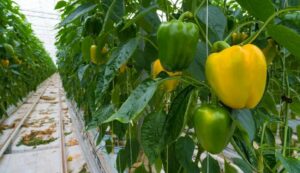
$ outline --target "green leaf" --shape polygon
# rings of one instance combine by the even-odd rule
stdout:
[[[93,40],[91,36],[87,36],[89,37],[85,37],[82,41],[81,46],[82,55],[85,62],[90,62],[90,50],[92,43],[93,45]]]
[[[237,126],[241,131],[245,132],[251,141],[254,139],[255,135],[256,127],[255,128],[255,123],[254,121],[251,113],[250,110],[246,109],[241,109],[237,110],[233,110],[231,116],[232,114],[232,117]]]
[[[181,167],[182,168],[176,156],[176,151],[175,147],[176,143],[175,142],[170,145],[163,151],[161,156],[163,164],[164,170],[168,170],[165,172],[171,173],[175,173],[180,172]]]
[[[195,146],[194,141],[188,136],[184,136],[186,137],[180,137],[176,142],[175,147],[176,151],[176,155],[177,159],[181,165],[182,165],[186,172],[191,173],[199,173],[200,171],[200,170],[197,166],[197,164],[192,162],[192,158]]]
[[[97,110],[93,112],[92,116],[92,120],[91,122],[87,124],[87,129],[91,129],[103,124],[105,120],[107,120],[114,112],[114,108],[112,104],[108,104],[110,105],[103,105],[97,109]]]
[[[158,28],[161,23],[161,22],[155,10],[153,9],[156,9],[155,5],[151,11],[151,9],[147,10],[148,11],[136,20],[136,24],[141,27],[141,28],[147,32],[152,34],[156,34]]]
[[[186,123],[186,121],[188,117],[187,113],[188,105],[191,94],[194,87],[192,86],[188,86],[177,95],[172,102],[170,109],[168,113],[166,122],[165,127],[166,125],[165,134],[166,139],[167,137],[167,142],[168,144],[176,140],[182,131]]]
[[[294,31],[282,25],[273,25],[269,27],[268,28],[268,32],[276,42],[277,42],[286,48],[293,54],[297,57],[300,58],[300,51],[299,47],[300,43],[300,35],[298,34]]]
[[[276,153],[276,158],[279,159],[286,171],[290,173],[295,173],[300,172],[300,160],[293,158],[289,158],[283,157],[280,153]]]
[[[257,18],[263,21],[265,21],[274,13],[275,13],[274,7],[271,0],[250,0],[252,1],[246,0],[237,0],[238,3],[252,15]]]
[[[143,164],[137,168],[134,172],[137,173],[148,173],[148,171],[146,171],[145,166]]]
[[[300,124],[296,126],[296,134],[297,134],[298,140],[299,141],[300,138]],[[299,143],[299,142],[298,142]]]
[[[202,161],[202,172],[205,173],[221,173],[221,170],[218,162],[208,154],[206,158]]]
[[[113,150],[112,143],[111,139],[107,139],[105,142],[105,146],[107,153],[111,153]]]
[[[117,0],[113,0],[110,4],[108,9],[107,10],[104,20],[103,25],[103,27],[99,35],[101,35],[98,37],[102,38],[105,35],[106,31],[114,30],[112,29],[114,21],[116,23],[121,20],[124,14],[125,9],[124,5],[124,1]],[[108,5],[107,3],[106,5]]]
[[[85,72],[89,66],[89,64],[85,65],[83,64],[79,67],[78,72],[78,77],[81,82],[83,78],[83,77],[85,73]]]
[[[78,7],[67,17],[58,25],[61,27],[69,23],[70,23],[78,18],[83,15],[95,9],[97,5],[98,4],[96,4],[90,2],[86,3]]]
[[[101,96],[106,90],[111,82],[118,73],[119,68],[128,61],[135,51],[138,45],[138,39],[134,38],[132,39],[131,39],[125,44],[115,50],[112,54],[109,61],[108,62],[105,66],[104,74],[101,76],[99,81],[98,82],[96,90],[96,95]],[[97,101],[101,100],[103,98],[99,97]]]
[[[230,163],[225,160],[225,173],[238,173],[238,172],[235,167],[233,167]]]
[[[252,167],[248,167],[250,166],[246,163],[247,162],[242,159],[238,158],[232,158],[233,163],[239,167],[244,173],[253,173],[252,169],[250,168]]]
[[[265,109],[270,113],[274,115],[277,115],[278,113],[278,112],[276,108],[276,103],[273,95],[270,91],[266,91],[264,94],[264,95],[260,103],[259,102],[259,107],[263,107]]]
[[[146,80],[139,85],[131,94],[128,98],[122,105],[119,110],[115,113],[107,120],[104,122],[111,122],[109,121],[117,120],[123,123],[127,123],[134,119],[142,112],[149,102],[154,94],[160,82],[159,80],[154,80],[148,79],[150,80]]]
[[[117,169],[119,173],[123,173],[127,166],[127,164],[128,160],[126,159],[129,159],[126,154],[126,153],[125,149],[121,149],[118,154],[116,160]]]
[[[207,8],[205,7],[201,8],[197,14],[197,17],[202,23],[208,25],[209,28],[213,33],[213,34],[217,36],[217,40],[215,41],[222,40],[223,40],[225,30],[227,25],[227,21],[225,16],[223,12],[220,8],[215,6],[209,5],[207,10]],[[208,9],[208,23],[208,24],[206,22],[206,15]]]
[[[141,144],[144,151],[148,158],[150,163],[153,164],[160,156],[161,151],[163,150],[164,144],[163,137],[162,139],[163,133],[163,129],[166,118],[166,115],[162,112],[154,112],[154,113],[147,115],[144,120],[141,129]]]
[[[147,8],[141,8],[139,12],[131,19],[128,21],[122,29],[123,30],[124,30],[136,22],[141,19],[150,12],[156,11],[155,10],[159,7],[156,4],[151,6],[150,6]]]
[[[293,101],[290,105],[290,108],[293,113],[298,116],[300,116],[300,108],[299,104],[300,106],[300,101],[298,100]]]
[[[56,10],[66,6],[67,3],[63,0],[59,0],[61,1],[58,1],[55,7]]]

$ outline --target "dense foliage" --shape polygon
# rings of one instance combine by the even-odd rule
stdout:
[[[27,94],[36,88],[41,82],[54,73],[56,68],[50,57],[39,40],[34,35],[29,23],[27,23],[24,15],[20,13],[19,7],[11,0],[0,1],[0,67],[0,119],[5,115],[8,107],[15,104]]]
[[[250,1],[240,0],[208,0],[184,0],[180,1],[158,0],[60,0],[55,7],[61,12],[62,19],[57,37],[59,71],[68,97],[76,101],[78,107],[84,111],[84,117],[87,129],[97,129],[99,133],[96,143],[98,144],[105,139],[107,152],[115,152],[110,148],[126,141],[124,146],[118,153],[116,164],[118,172],[159,172],[163,169],[167,173],[184,172],[236,172],[237,167],[245,172],[300,172],[299,145],[296,128],[290,126],[300,114],[300,48],[300,8],[299,0],[254,0]],[[236,70],[226,73],[218,72],[218,86],[212,89],[207,81],[205,72],[206,60],[211,53],[227,50],[227,44],[214,46],[216,41],[225,41],[231,45],[245,45],[249,43],[256,45],[256,53],[239,50],[245,59],[259,55],[258,68],[268,65],[267,71],[256,72],[248,79],[238,78],[245,83],[237,83],[235,87],[226,89],[233,94],[244,87],[248,98],[248,83],[251,87],[251,93],[258,94],[250,108],[234,109],[223,104],[219,93],[212,92],[218,88],[224,90],[222,83],[227,84],[234,80],[232,74],[246,77],[257,68],[256,61],[249,61],[251,69],[243,70],[247,63],[239,63],[242,71]],[[171,39],[170,35],[181,30],[173,23],[174,33],[164,29],[162,36],[157,39],[157,31],[162,22],[174,20],[187,11],[193,14],[181,21],[194,23],[199,30],[199,34],[192,35],[198,38],[195,57],[187,69],[179,72],[190,61],[180,60],[177,56],[184,51],[193,56],[193,46],[186,44],[189,39],[183,32],[179,38]],[[205,149],[218,153],[223,148],[221,144],[212,149],[215,144],[219,142],[219,127],[227,128],[221,139],[224,144],[230,143],[237,156],[222,154],[205,156]],[[221,59],[220,67],[234,64],[235,50]],[[194,113],[198,106],[205,104],[215,104],[209,108],[218,107],[215,111]],[[218,124],[209,122],[211,115],[220,120],[218,113],[227,120]],[[176,50],[174,65],[169,71],[165,70],[171,62],[171,56]],[[202,126],[211,127],[206,134]],[[260,83],[259,89],[254,88],[256,81]],[[226,161],[220,165],[215,158]],[[106,134],[111,134],[111,138],[102,138]],[[194,114],[206,116],[197,118],[193,117]],[[165,57],[158,57],[162,50]],[[229,132],[233,123],[234,133]],[[209,140],[200,142],[201,138]],[[265,92],[261,91],[265,84]],[[205,158],[200,160],[202,153]],[[212,65],[209,70],[215,70]],[[164,44],[160,46],[158,40]],[[166,46],[164,50],[158,48]],[[162,58],[169,58],[162,62]]]

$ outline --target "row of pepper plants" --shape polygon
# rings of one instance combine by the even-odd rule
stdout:
[[[59,70],[68,98],[76,101],[78,108],[83,110],[86,130],[96,129],[98,133],[96,144],[104,141],[107,152],[118,154],[115,165],[118,172],[163,172],[171,173],[182,172],[191,173],[195,172],[228,173],[242,171],[247,173],[256,172],[264,173],[279,172],[300,172],[299,142],[298,137],[300,128],[294,125],[300,113],[300,78],[299,74],[300,56],[300,1],[292,0],[181,0],[174,1],[166,0],[60,0],[55,8],[62,13],[56,42]],[[123,141],[126,141],[120,151],[112,149]],[[231,148],[230,152],[224,150],[227,145]],[[110,134],[111,138],[103,138],[105,134]]]
[[[10,106],[15,105],[31,91],[36,89],[37,85],[39,84],[56,71],[56,68],[48,53],[45,50],[42,44],[34,34],[30,24],[26,20],[25,16],[21,14],[18,5],[10,0],[0,1],[0,75],[0,119],[7,115],[7,110]]]

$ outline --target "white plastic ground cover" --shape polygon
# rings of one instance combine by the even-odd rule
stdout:
[[[44,90],[46,86],[46,85],[45,81],[44,84],[39,87],[35,93],[31,94],[31,95],[23,104],[19,106],[17,110],[15,110],[13,114],[12,114],[1,122],[1,127],[5,128],[0,135],[0,147],[2,147],[7,140],[8,138],[11,134],[14,128],[16,127],[23,117],[28,111],[31,107],[33,102],[35,102],[38,98],[38,97]]]
[[[16,172],[35,173],[50,173],[61,172],[61,159],[60,140],[59,135],[60,131],[59,120],[60,111],[59,100],[59,94],[58,90],[62,90],[59,76],[57,75],[52,78],[50,83],[34,109],[28,117],[12,145],[9,151],[9,154],[5,154],[3,158],[0,161],[0,173],[12,173]],[[62,114],[64,121],[65,146],[65,150],[67,157],[69,157],[67,164],[68,170],[69,173],[78,173],[84,169],[88,171],[87,165],[84,159],[81,148],[77,141],[78,140],[74,133],[72,124],[65,101],[64,97],[62,97]],[[29,134],[33,131],[48,132],[47,129],[53,129],[48,133],[42,133],[46,139],[51,138],[57,139],[47,144],[34,146],[18,145],[21,140],[24,136]],[[13,119],[17,119],[19,110],[17,110],[16,115],[5,121],[6,122],[13,122]],[[32,101],[29,100],[28,103],[24,104],[25,106]],[[22,116],[21,112],[18,116]],[[34,95],[40,95],[35,93]]]

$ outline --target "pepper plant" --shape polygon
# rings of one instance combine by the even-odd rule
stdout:
[[[55,72],[56,68],[50,57],[37,37],[34,35],[30,25],[26,20],[25,16],[21,14],[18,6],[11,0],[0,1],[0,75],[0,118],[4,117],[9,106],[15,105],[32,90],[35,90],[38,85],[48,77]]]
[[[86,130],[95,129],[99,132],[95,142],[98,146],[104,140],[106,152],[118,154],[115,165],[118,172],[166,172],[170,173],[181,172],[235,172],[239,170],[245,172],[300,172],[299,144],[295,125],[300,114],[300,80],[299,76],[300,54],[300,25],[299,21],[300,11],[299,2],[294,0],[255,0],[251,1],[237,0],[180,0],[176,1],[164,0],[128,0],[124,1],[114,0],[60,0],[55,8],[62,13],[56,42],[59,70],[68,98],[76,101],[78,108],[84,112]],[[114,149],[115,145],[122,149]],[[111,137],[104,138],[105,134]]]

